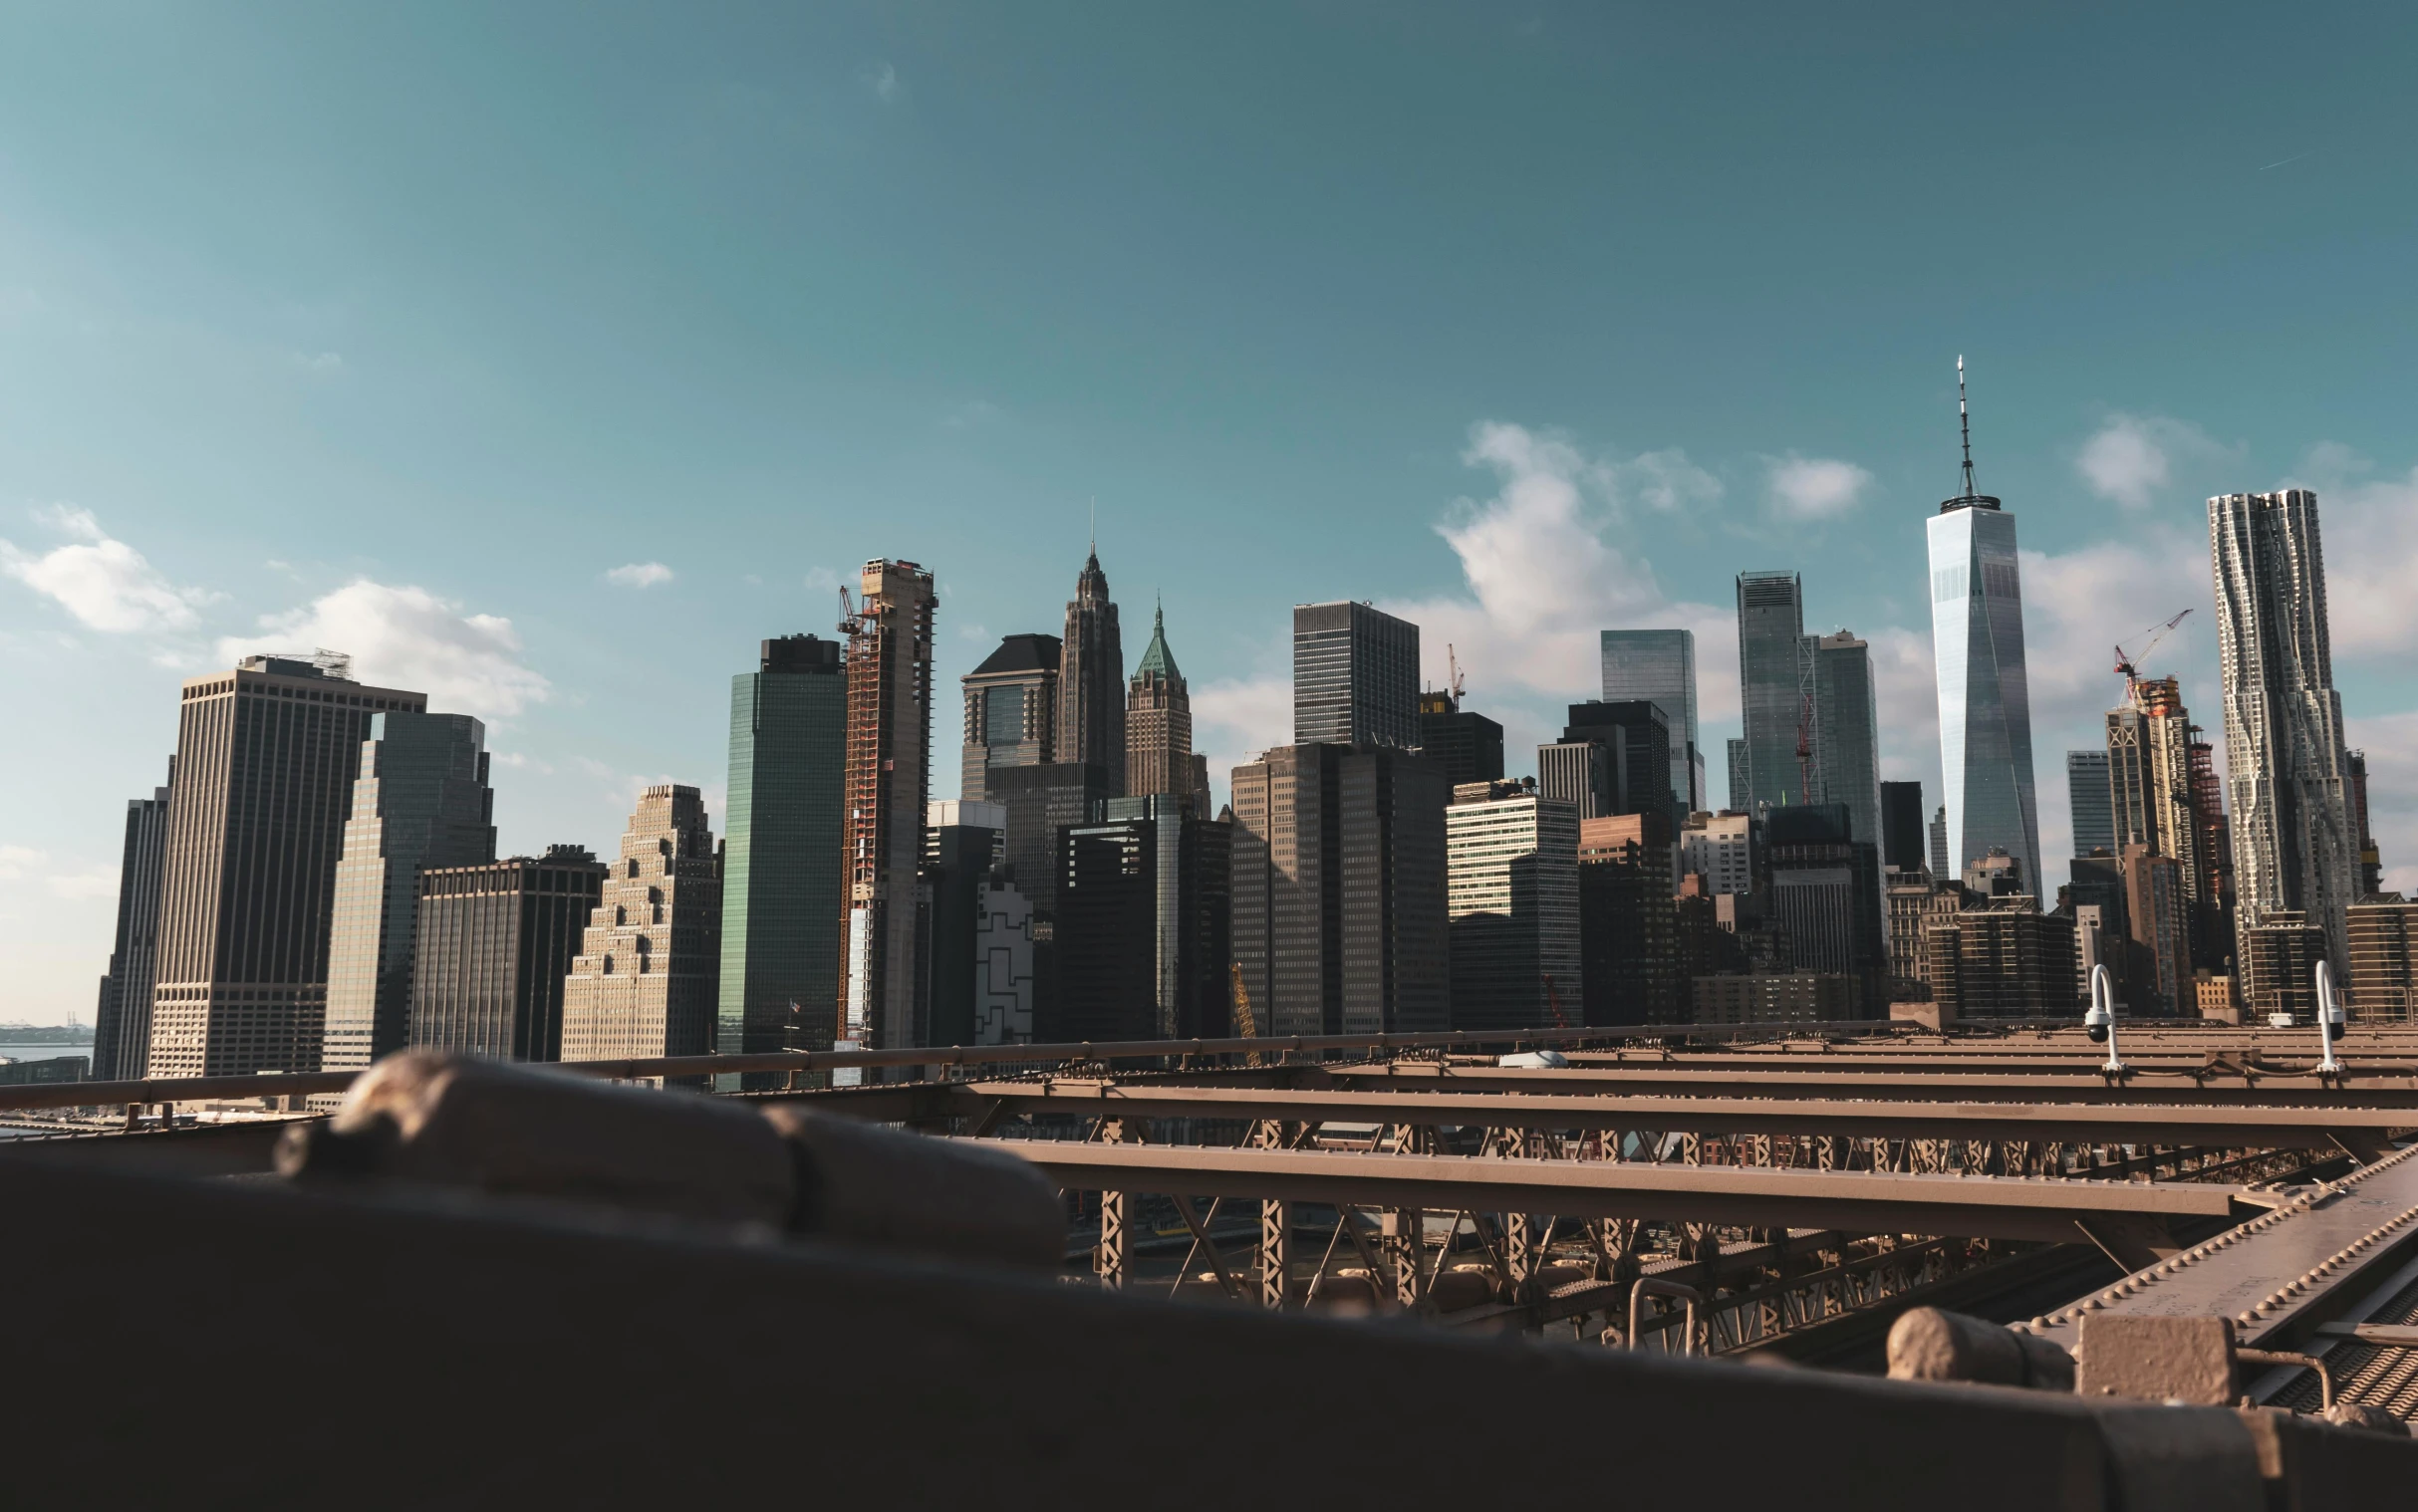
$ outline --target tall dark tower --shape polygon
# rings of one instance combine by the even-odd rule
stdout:
[[[1107,793],[1120,794],[1126,791],[1126,682],[1117,611],[1094,545],[1079,578],[1075,600],[1068,602],[1062,639],[1058,696],[1060,701],[1055,753],[1057,762],[1096,765],[1105,776]]]

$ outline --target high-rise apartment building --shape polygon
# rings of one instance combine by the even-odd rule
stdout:
[[[1785,931],[1789,964],[1798,970],[1852,977],[1866,1012],[1877,1014],[1886,998],[1887,943],[1878,845],[1853,839],[1852,820],[1844,804],[1774,807],[1766,817],[1770,920]]]
[[[1806,637],[1801,647],[1810,699],[1813,786],[1805,802],[1842,805],[1848,810],[1852,839],[1881,848],[1882,840],[1876,694],[1868,643],[1842,630],[1832,634]]]
[[[1272,749],[1232,772],[1232,951],[1263,1032],[1281,1035],[1439,1030],[1448,1026],[1450,1001],[1445,814],[1450,795],[1440,767],[1410,751],[1388,746],[1305,744]]]
[[[2300,915],[2326,937],[2325,953],[2338,970],[2346,963],[2345,910],[2358,894],[2357,846],[2345,790],[2343,726],[2338,695],[2332,686],[2323,559],[2316,494],[2296,489],[2273,493],[2223,495],[2209,500],[2227,754],[2232,795],[2232,861],[2238,936],[2283,911]]]
[[[1919,781],[1885,781],[1880,784],[1881,800],[1881,844],[1884,870],[1894,869],[1904,875],[1925,871],[1928,862],[1921,785]]]
[[[1740,895],[1752,891],[1754,879],[1753,822],[1745,814],[1724,811],[1717,814],[1693,814],[1680,836],[1680,874],[1704,877],[1706,893],[1714,895]]]
[[[1058,687],[1060,707],[1053,760],[1100,766],[1112,793],[1125,792],[1127,686],[1117,609],[1094,549],[1079,576],[1076,596],[1066,606]]]
[[[1938,875],[1949,876],[1996,846],[2018,860],[2024,877],[2038,886],[2040,859],[2015,523],[1997,497],[1981,495],[1975,489],[1960,359],[1960,422],[1965,436],[1962,492],[1944,502],[1926,527],[1950,866]]]
[[[141,1079],[147,1058],[170,789],[162,786],[148,799],[129,800],[115,930],[108,971],[101,980],[91,1063],[92,1078],[104,1081]],[[173,760],[168,777],[173,782]]]
[[[1418,627],[1357,601],[1295,606],[1293,618],[1294,665],[1294,741],[1298,744],[1367,744],[1403,748],[1418,748],[1422,738],[1418,696],[1420,654]]]
[[[2345,782],[2351,834],[2356,838],[2359,879],[2356,895],[2363,897],[2379,892],[2382,886],[2380,851],[2371,828],[2368,804],[2366,752],[2362,749],[2345,751]]]
[[[1128,685],[1125,727],[1127,749],[1123,797],[1146,797],[1164,794],[1181,797],[1203,817],[1209,819],[1206,762],[1193,751],[1193,721],[1188,684],[1165,640],[1163,609],[1155,611],[1152,637]]]
[[[1660,825],[1641,814],[1584,819],[1578,823],[1577,911],[1580,992],[1572,1026],[1683,1022],[1689,994],[1688,952],[1682,941],[1681,899],[1675,898],[1666,867],[1666,849],[1656,837]],[[1693,897],[1700,926],[1711,898]]]
[[[1046,764],[1056,760],[1062,642],[1057,636],[1035,633],[1008,634],[985,660],[961,679],[964,699],[964,727],[960,761],[960,792],[963,799],[981,801],[988,795],[988,773],[994,769]]]
[[[1420,693],[1421,753],[1442,765],[1451,785],[1502,780],[1504,768],[1503,731],[1499,723],[1479,713],[1461,708],[1459,695],[1446,690]]]
[[[1944,1019],[2077,1017],[2074,922],[2061,914],[2039,912],[2034,896],[2015,895],[1942,916],[1931,923],[1926,932],[1933,997]]]
[[[1471,1030],[1555,1026],[1555,1002],[1575,1007],[1580,993],[1577,807],[1539,795],[1533,785],[1496,782],[1463,785],[1446,811],[1447,884],[1453,1028]]]
[[[2065,754],[2072,836],[2072,856],[2085,857],[2096,851],[2114,852],[2116,840],[2110,792],[2110,754],[2104,750],[2070,750]]]
[[[728,792],[725,819],[721,952],[714,1045],[719,1054],[752,1054],[828,1047],[835,1039],[841,931],[843,781],[847,750],[847,682],[840,644],[808,633],[762,640],[757,671],[733,675],[728,732]]]
[[[1736,580],[1746,792],[1739,792],[1735,756],[1731,808],[1757,815],[1767,808],[1806,801],[1809,763],[1798,756],[1807,695],[1800,673],[1800,643],[1803,639],[1801,583],[1795,572],[1765,571],[1741,574]]]
[[[562,1060],[563,1010],[567,979],[601,897],[608,867],[581,846],[553,846],[540,858],[519,857],[473,866],[422,869],[419,875],[408,1041],[413,1046],[491,1058],[546,1062]]]
[[[645,788],[606,877],[564,984],[561,1054],[564,1061],[705,1055],[714,1050],[720,957],[721,882],[714,844],[697,788],[665,784]]]
[[[2349,954],[2348,1002],[2360,1019],[2407,1021],[2418,1015],[2418,902],[2407,901],[2399,891],[2370,894],[2347,909],[2346,926]]]
[[[929,793],[933,642],[937,606],[932,574],[913,562],[875,560],[864,565],[856,612],[846,624],[847,750],[843,781],[842,861],[845,883],[838,1026],[842,1039],[879,1048],[911,1045],[915,1014],[917,884]]]
[[[2137,844],[2125,847],[2122,860],[2126,891],[2126,915],[2135,951],[2135,969],[2129,972],[2127,1004],[2137,1013],[2185,1016],[2194,1011],[2195,996],[2190,944],[2190,905],[2181,863]]]
[[[1946,809],[1943,804],[1935,812],[1928,831],[1930,861],[1935,880],[1947,881],[1958,875],[1949,866],[1949,846]]]
[[[362,747],[378,712],[424,712],[424,695],[353,682],[347,657],[325,653],[319,657],[249,656],[234,669],[185,681],[170,796],[147,1075],[157,1078],[317,1071],[327,1006],[328,958],[338,869]]]
[[[336,883],[322,1070],[359,1070],[409,1043],[415,924],[421,869],[474,866],[494,860],[495,840],[483,723],[469,715],[389,711],[374,715],[363,746]]]
[[[1704,811],[1711,807],[1706,782],[1706,761],[1700,743],[1696,658],[1692,630],[1609,630],[1600,633],[1602,700],[1613,704],[1649,698],[1662,708],[1670,735],[1672,790],[1687,812]]]

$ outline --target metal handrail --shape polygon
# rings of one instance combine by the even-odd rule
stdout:
[[[1643,1296],[1650,1294],[1684,1301],[1686,1305],[1684,1340],[1680,1354],[1692,1356],[1696,1351],[1698,1309],[1703,1301],[1702,1294],[1696,1289],[1674,1282],[1653,1277],[1643,1277],[1633,1285],[1629,1299],[1627,1349],[1633,1351],[1639,1347],[1640,1308]]]

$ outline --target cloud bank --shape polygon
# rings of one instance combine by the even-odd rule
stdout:
[[[256,634],[222,637],[217,644],[218,660],[228,664],[246,654],[324,646],[352,653],[356,677],[367,683],[426,692],[432,709],[506,719],[551,696],[549,680],[522,661],[522,644],[508,618],[461,613],[461,607],[414,586],[390,586],[361,578],[285,615],[263,617]]]

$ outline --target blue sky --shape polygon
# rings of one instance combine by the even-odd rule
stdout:
[[[613,844],[642,781],[722,788],[728,681],[767,633],[831,630],[838,582],[877,554],[919,559],[939,574],[944,684],[1011,630],[1056,629],[1098,500],[1100,552],[1136,641],[1157,593],[1217,766],[1286,735],[1288,606],[1368,597],[1420,620],[1434,676],[1453,642],[1481,706],[1529,748],[1592,685],[1594,632],[1610,625],[1696,626],[1713,772],[1737,715],[1731,580],[1742,569],[1800,569],[1813,628],[1863,632],[1881,659],[1885,766],[1939,787],[1920,526],[1955,483],[1954,359],[1971,362],[1980,477],[2021,520],[2046,851],[2065,854],[2062,760],[2116,691],[2108,644],[2192,607],[2159,658],[2216,730],[2204,497],[2300,481],[2323,497],[2338,684],[2373,763],[2387,867],[2418,882],[2418,434],[2411,425],[2418,179],[2409,103],[2418,21],[2398,7],[1214,6],[8,5],[0,74],[0,675],[18,723],[0,857],[12,965],[0,1019],[88,1018],[108,946],[124,801],[154,786],[173,743],[176,682],[252,647],[325,645],[489,722],[503,845]],[[939,707],[935,794],[953,789],[954,690]]]

